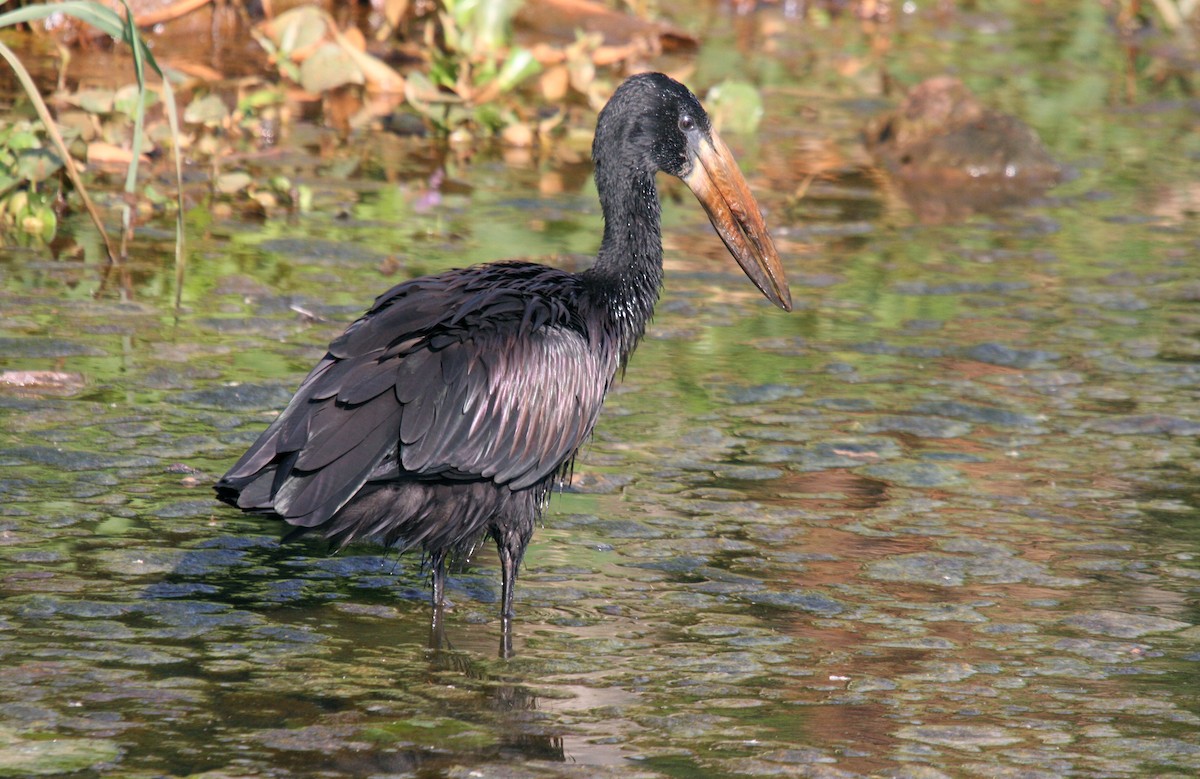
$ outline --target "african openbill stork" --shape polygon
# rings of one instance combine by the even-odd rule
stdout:
[[[644,333],[659,293],[663,273],[657,171],[681,177],[697,196],[729,251],[765,297],[782,309],[791,310],[790,293],[779,257],[743,176],[696,97],[686,87],[662,74],[641,74],[625,80],[599,115],[592,151],[604,222],[603,239],[594,266],[578,274],[517,260],[474,266],[402,282],[376,299],[372,308],[335,340],[282,413],[215,486],[220,499],[245,510],[276,515],[294,527],[293,534],[315,529],[337,545],[367,538],[427,553],[431,568],[435,627],[444,601],[446,557],[468,554],[485,534],[496,540],[502,569],[502,651],[510,645],[514,585],[523,555],[553,485],[568,474],[574,457],[593,429],[608,389]]]

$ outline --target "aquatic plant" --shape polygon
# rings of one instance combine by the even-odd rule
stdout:
[[[148,98],[145,73],[147,65],[161,77],[165,109],[172,132],[177,183],[176,254],[176,303],[178,307],[184,268],[183,206],[182,201],[182,166],[178,141],[178,120],[172,88],[134,24],[132,11],[125,0],[121,0],[126,12],[124,18],[103,4],[87,0],[74,0],[67,2],[30,5],[0,15],[0,29],[62,15],[73,17],[128,45],[132,53],[137,86],[133,110],[134,127],[124,189],[128,196],[122,206],[122,229],[120,250],[115,248],[90,197],[59,129],[27,69],[11,49],[0,42],[0,54],[10,65],[37,112],[42,127],[62,170],[72,183],[104,242],[110,268],[122,262],[133,230],[131,199],[136,195],[138,167],[144,141],[144,121]],[[29,234],[41,224],[36,234],[42,238],[54,236],[44,192],[39,192],[36,185],[46,178],[44,165],[31,167],[20,164],[34,158],[44,160],[44,153],[30,151],[42,148],[36,134],[26,132],[7,135],[19,145],[5,148],[15,163],[5,171],[11,177],[0,181],[0,191],[8,203],[8,211],[20,213],[22,229]]]

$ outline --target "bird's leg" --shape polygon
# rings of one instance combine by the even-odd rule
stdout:
[[[517,572],[517,566],[512,551],[501,545],[500,556],[502,571],[501,624],[502,633],[501,638],[500,657],[507,660],[512,654],[512,619],[514,615],[513,599]]]
[[[501,546],[500,556],[502,571],[502,592],[501,617],[509,621],[515,615],[514,604],[514,594],[519,562],[512,550]]]
[[[514,604],[514,595],[516,580],[521,560],[523,549],[516,549],[498,538],[497,542],[501,566],[502,580],[501,615],[501,626],[502,630],[500,655],[503,660],[512,656],[512,620],[515,615]]]
[[[445,597],[445,552],[439,551],[430,553],[430,563],[432,586],[431,604],[436,618],[440,615],[446,604]]]
[[[430,629],[430,648],[434,650],[443,648],[445,637],[444,631],[445,581],[445,552],[431,552],[429,557],[432,583],[432,590],[431,601],[432,611]]]

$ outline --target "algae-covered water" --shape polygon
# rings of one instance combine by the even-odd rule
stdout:
[[[734,72],[762,83],[766,119],[757,136],[727,135],[765,209],[793,283],[794,314],[773,310],[738,272],[686,190],[666,197],[667,284],[653,325],[577,465],[574,489],[554,498],[518,583],[514,659],[497,660],[499,573],[490,547],[449,580],[448,648],[430,650],[426,580],[418,559],[364,546],[331,555],[318,542],[279,543],[280,527],[215,503],[210,486],[281,407],[325,346],[379,292],[401,279],[464,263],[522,255],[582,268],[602,229],[582,142],[544,154],[436,158],[429,142],[363,133],[350,153],[320,157],[314,128],[296,127],[290,152],[254,163],[256,175],[286,174],[314,189],[314,210],[294,217],[244,221],[199,207],[189,215],[190,259],[182,315],[172,314],[169,233],[142,230],[130,266],[134,300],[92,299],[98,274],[85,223],[72,221],[81,256],[12,249],[0,255],[0,371],[53,371],[62,386],[4,387],[0,409],[0,775],[161,776],[1059,777],[1190,776],[1200,774],[1200,477],[1200,286],[1195,102],[1144,73],[1130,102],[1123,57],[1098,6],[1067,19],[1028,10],[899,21],[886,60],[901,81],[952,70],[993,106],[1023,117],[1069,171],[1066,183],[1026,206],[937,225],[919,221],[864,165],[857,129],[893,101],[871,89],[875,50],[853,19],[799,25],[776,13],[691,20],[709,40],[697,59],[700,85]],[[811,181],[804,160],[828,160]]]

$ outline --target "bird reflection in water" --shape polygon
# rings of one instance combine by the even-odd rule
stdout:
[[[480,660],[478,653],[448,649],[431,649],[428,654],[427,682],[435,687],[449,683],[455,686],[459,694],[444,702],[441,715],[457,722],[478,726],[480,735],[488,734],[475,748],[459,745],[452,749],[428,744],[383,743],[380,748],[341,749],[332,751],[305,766],[306,770],[327,771],[338,775],[361,776],[412,774],[439,776],[473,762],[486,763],[525,761],[569,762],[575,758],[566,751],[563,734],[548,729],[539,713],[539,699],[534,690],[521,681],[497,674],[494,663]],[[404,715],[395,718],[403,724]]]

